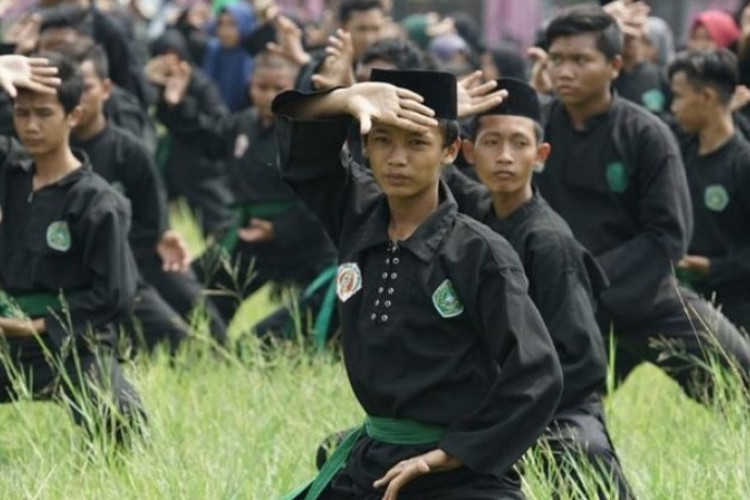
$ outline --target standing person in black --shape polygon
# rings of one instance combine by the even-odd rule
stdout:
[[[256,57],[249,93],[254,106],[244,111],[221,117],[202,111],[192,96],[184,94],[190,78],[189,70],[171,74],[169,84],[183,89],[182,94],[172,99],[162,99],[156,115],[176,139],[193,144],[206,158],[226,158],[228,174],[234,197],[235,221],[195,264],[197,272],[212,294],[212,299],[226,320],[230,321],[242,301],[266,283],[291,284],[301,287],[301,295],[298,310],[305,312],[309,309],[317,319],[319,310],[326,315],[316,327],[316,338],[324,339],[337,323],[332,314],[335,306],[334,283],[336,250],[317,218],[282,179],[278,164],[279,150],[274,130],[275,118],[271,111],[271,103],[276,95],[293,88],[298,68],[284,57],[261,52]],[[256,333],[263,335],[271,332],[292,334],[294,323],[286,307],[256,326]]]
[[[0,139],[0,283],[2,287],[2,306],[0,310],[0,330],[6,362],[0,372],[0,402],[12,401],[21,382],[36,399],[60,398],[68,405],[76,422],[95,434],[106,429],[107,433],[123,440],[142,411],[135,391],[125,379],[115,356],[116,323],[130,312],[136,291],[137,270],[127,239],[130,215],[128,202],[93,171],[84,153],[70,150],[68,143],[70,131],[80,118],[79,102],[83,86],[81,76],[72,62],[51,53],[48,60],[57,70],[60,86],[53,92],[19,89],[13,107],[14,127],[26,151],[10,138]],[[8,76],[0,57],[0,82]],[[11,71],[23,71],[22,63],[15,62]]]
[[[132,226],[129,239],[140,272],[139,287],[134,309],[135,323],[129,322],[128,329],[138,346],[151,350],[161,341],[168,342],[172,353],[191,332],[186,322],[193,307],[201,302],[202,286],[190,269],[190,258],[181,235],[169,227],[165,191],[153,161],[143,143],[124,130],[108,123],[103,111],[112,87],[107,75],[109,66],[105,52],[97,45],[83,43],[70,47],[68,51],[75,55],[84,80],[84,90],[81,101],[82,116],[72,135],[71,144],[87,153],[95,172],[102,176],[132,202]],[[226,324],[208,301],[206,311],[209,315],[212,334],[222,343],[226,338]],[[178,296],[174,310],[167,299]],[[164,288],[167,292],[163,298],[161,292]]]
[[[228,207],[232,201],[231,191],[226,175],[226,168],[223,161],[206,158],[195,145],[168,134],[160,140],[156,155],[158,165],[163,171],[169,198],[184,196],[193,213],[197,217],[206,236],[213,237],[221,233],[233,223],[233,215]],[[146,75],[150,82],[156,86],[161,100],[167,91],[165,84],[170,73],[177,71],[181,64],[191,64],[185,40],[177,30],[170,29],[152,43],[151,50],[153,58],[146,66]],[[185,92],[191,97],[201,113],[212,116],[217,119],[227,116],[229,112],[222,99],[215,84],[200,68],[192,67],[189,84]]]
[[[337,282],[345,365],[354,393],[367,414],[364,426],[347,437],[322,468],[319,477],[303,491],[296,492],[296,498],[374,499],[417,498],[471,499],[523,498],[511,467],[546,427],[561,393],[560,367],[549,335],[526,291],[527,283],[517,255],[502,237],[457,210],[456,204],[440,177],[442,166],[453,161],[459,149],[455,76],[438,72],[375,70],[371,82],[309,96],[286,92],[274,101],[284,178],[314,210],[339,248],[340,261]],[[341,149],[353,117],[359,121],[370,170],[354,162],[341,163]]]
[[[649,361],[663,368],[693,397],[702,398],[710,389],[710,378],[690,356],[706,362],[707,354],[718,356],[720,362],[735,362],[745,374],[750,368],[750,344],[726,319],[698,295],[677,285],[672,267],[685,255],[692,230],[692,213],[688,188],[678,146],[668,128],[648,112],[612,94],[610,87],[621,66],[621,33],[614,19],[595,6],[578,6],[563,12],[550,23],[546,31],[548,49],[547,66],[557,99],[549,107],[544,136],[552,146],[552,151],[536,181],[539,191],[570,226],[575,236],[595,257],[606,273],[611,286],[601,294],[597,314],[602,331],[615,333],[616,351],[613,365],[618,379],[622,380],[639,363]]]
[[[685,135],[681,139],[681,149],[694,209],[695,222],[693,236],[686,255],[677,264],[678,270],[693,288],[708,298],[714,296],[723,313],[736,325],[744,329],[746,334],[750,331],[750,232],[747,225],[750,220],[750,145],[740,136],[735,128],[730,105],[733,93],[738,81],[737,58],[724,48],[716,51],[683,53],[669,66],[669,74],[675,98],[671,108],[675,118]]]
[[[540,110],[536,92],[523,81],[501,77],[496,88],[508,90],[508,97],[498,106],[477,117],[471,127],[471,139],[464,141],[464,154],[486,189],[486,196],[469,206],[461,206],[462,194],[475,192],[474,182],[456,171],[447,182],[459,202],[459,210],[473,216],[507,238],[520,257],[529,281],[529,293],[544,320],[559,355],[563,373],[563,394],[545,438],[553,450],[559,470],[566,471],[576,482],[583,483],[578,476],[579,468],[567,463],[566,453],[588,460],[599,474],[604,485],[612,484],[612,493],[605,486],[599,492],[599,498],[631,498],[632,494],[623,474],[606,427],[600,392],[604,385],[606,374],[606,353],[595,315],[596,299],[606,282],[603,272],[589,253],[575,239],[568,225],[549,206],[533,186],[531,179],[536,165],[544,163],[550,151],[550,145],[543,141]],[[558,487],[562,492],[568,488],[564,484]]]

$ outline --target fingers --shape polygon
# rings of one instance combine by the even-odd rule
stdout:
[[[377,480],[373,484],[373,488],[377,489],[388,484],[402,471],[406,464],[406,460],[398,463],[386,472],[384,476]]]
[[[365,114],[359,117],[360,125],[360,134],[364,136],[368,134],[371,130],[372,124],[371,116],[369,114]]]
[[[422,126],[426,127],[430,127],[437,126],[437,120],[423,114],[405,109],[400,109],[397,114],[398,117],[409,121]]]
[[[422,103],[424,100],[422,96],[417,93],[407,89],[397,87],[397,95],[402,98],[409,99]]]
[[[466,89],[471,89],[477,85],[481,80],[483,74],[481,70],[477,70],[471,74],[461,79],[458,83],[458,85]]]
[[[432,109],[426,106],[420,102],[417,102],[412,99],[405,98],[401,98],[399,101],[400,108],[416,112],[429,117],[434,117],[435,113]]]
[[[497,80],[492,80],[475,87],[468,90],[468,94],[472,97],[479,96],[483,96],[489,93],[497,87]]]
[[[0,87],[7,93],[9,97],[13,99],[17,96],[17,92],[16,89],[12,83],[8,81],[2,80],[4,81],[0,81]]]
[[[50,94],[54,94],[56,91],[56,85],[50,85],[42,83],[37,82],[32,80],[24,80],[15,84],[19,87],[22,87],[37,93]],[[57,85],[59,85],[59,79],[57,79]]]
[[[46,74],[54,75],[57,74],[58,70],[55,66],[50,66],[49,60],[47,58],[35,57],[30,57],[26,59],[26,60],[31,67],[44,72]]]
[[[417,478],[430,472],[430,467],[423,458],[407,461],[390,480],[387,484],[387,488],[382,500],[397,500],[400,490],[407,484]],[[380,483],[384,485],[385,483]]]
[[[547,60],[548,56],[547,52],[541,48],[532,46],[532,47],[527,48],[526,52],[527,56],[536,62],[544,62]]]

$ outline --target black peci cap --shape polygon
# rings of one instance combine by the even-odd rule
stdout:
[[[537,122],[541,122],[541,115],[539,101],[536,91],[524,81],[513,78],[500,78],[496,80],[498,84],[495,90],[506,89],[509,95],[504,99],[502,103],[483,113],[479,116],[490,115],[511,115],[527,117]]]
[[[455,75],[446,72],[406,70],[390,70],[372,69],[370,81],[388,83],[415,92],[424,98],[423,104],[435,111],[435,118],[457,120],[457,83]]]

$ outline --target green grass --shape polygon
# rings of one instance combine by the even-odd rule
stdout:
[[[240,357],[218,358],[207,354],[205,344],[197,343],[184,350],[173,364],[162,354],[129,364],[127,371],[142,395],[150,420],[146,439],[114,460],[101,453],[87,451],[82,433],[72,423],[65,410],[56,404],[22,402],[0,406],[0,498],[49,498],[246,499],[273,499],[312,476],[315,449],[324,435],[358,423],[363,416],[352,395],[341,363],[330,355],[314,356],[293,345],[264,356],[251,340],[247,340]],[[719,407],[703,407],[689,400],[674,383],[654,367],[641,366],[606,402],[611,433],[626,473],[640,499],[750,499],[750,440],[747,408],[739,398],[731,398]],[[235,336],[244,331],[273,307],[264,290],[245,303],[232,330]],[[549,499],[550,489],[532,468],[525,487],[529,498]]]

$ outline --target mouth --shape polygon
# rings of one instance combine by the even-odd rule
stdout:
[[[568,85],[560,85],[556,87],[556,92],[559,94],[572,94],[577,92],[577,90],[575,87]]]
[[[501,180],[511,180],[515,177],[515,173],[511,171],[504,170],[500,170],[500,171],[493,172],[492,176],[496,179]]]
[[[389,183],[395,185],[399,185],[404,184],[409,181],[409,177],[405,175],[397,173],[389,173],[384,175],[384,179]]]

